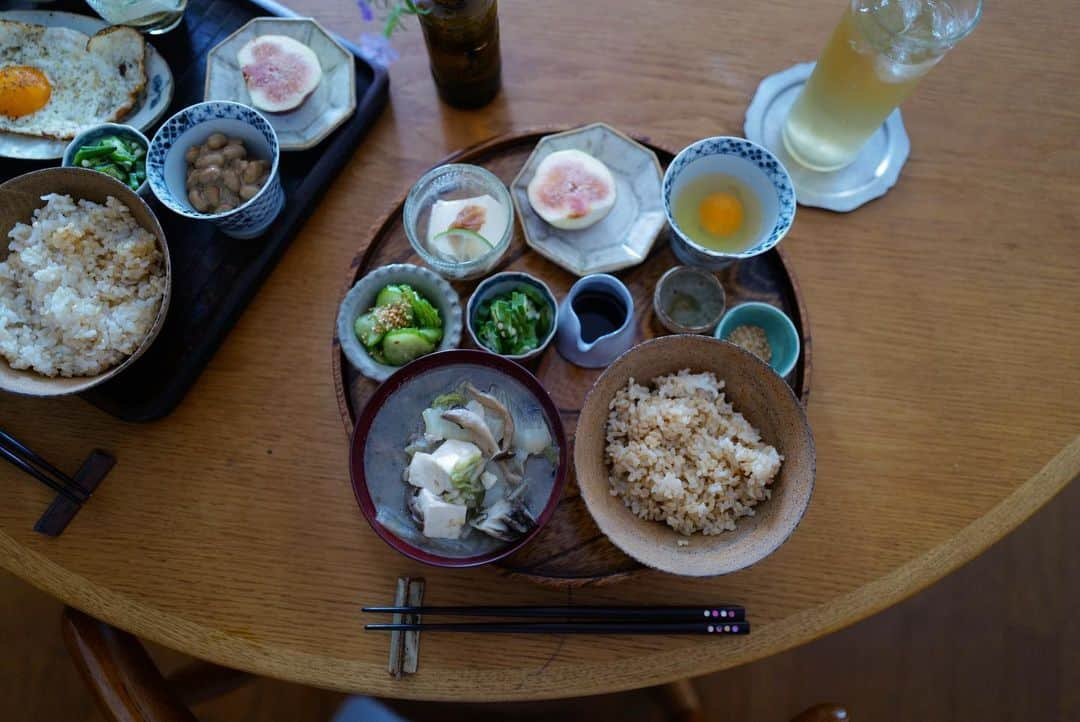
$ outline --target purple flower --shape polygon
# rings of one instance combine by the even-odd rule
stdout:
[[[381,34],[369,33],[363,33],[360,37],[360,49],[362,57],[369,62],[384,67],[388,67],[401,56],[392,46],[388,38]]]
[[[357,5],[361,13],[363,20],[367,22],[370,22],[374,20],[374,13],[372,7],[367,0],[357,0]]]

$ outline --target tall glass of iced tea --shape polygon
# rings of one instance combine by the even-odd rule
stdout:
[[[815,171],[833,171],[851,163],[867,140],[942,56],[973,29],[981,17],[981,0],[852,0],[817,62],[815,69],[791,109],[782,130],[783,141],[788,152],[798,162]]]

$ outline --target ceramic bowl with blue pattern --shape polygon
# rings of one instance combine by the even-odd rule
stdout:
[[[758,255],[775,247],[786,234],[794,221],[796,200],[791,178],[782,163],[767,149],[744,138],[721,136],[700,140],[683,149],[673,160],[665,173],[662,185],[662,195],[667,219],[673,231],[671,240],[673,253],[683,263],[717,271],[737,260]],[[762,212],[762,221],[757,240],[746,250],[734,253],[712,250],[697,243],[682,231],[672,215],[672,201],[689,182],[701,176],[714,174],[734,176],[747,185],[760,201]]]
[[[263,115],[249,106],[229,101],[209,101],[190,106],[176,113],[163,124],[151,141],[147,159],[147,177],[154,195],[169,209],[185,217],[214,222],[227,236],[243,239],[256,237],[266,230],[283,208],[284,196],[279,177],[279,143],[274,129]],[[271,169],[268,179],[256,195],[235,209],[220,213],[203,213],[196,211],[188,200],[186,187],[187,165],[185,155],[191,146],[203,144],[213,132],[242,139],[249,159],[270,161]]]

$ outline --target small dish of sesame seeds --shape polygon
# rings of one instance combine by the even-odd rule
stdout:
[[[724,315],[714,333],[715,337],[735,344],[754,354],[770,365],[782,377],[788,376],[794,368],[799,358],[801,345],[798,331],[789,317],[781,310],[767,303],[749,302],[734,306]]]

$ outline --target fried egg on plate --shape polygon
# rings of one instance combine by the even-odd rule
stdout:
[[[71,29],[0,20],[0,130],[45,138],[71,139],[87,126],[121,119],[133,106],[138,94],[146,84],[145,65],[146,43],[137,31],[124,27],[108,27],[91,37]]]

